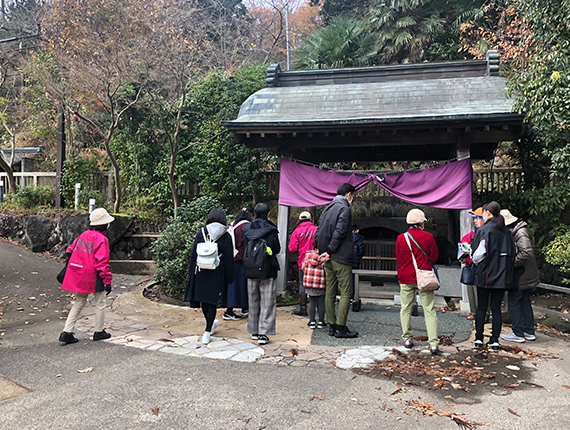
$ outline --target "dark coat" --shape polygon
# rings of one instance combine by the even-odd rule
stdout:
[[[272,251],[271,260],[271,267],[269,271],[269,278],[276,278],[280,267],[277,258],[277,254],[279,254],[281,250],[278,235],[278,229],[273,223],[268,220],[258,218],[243,228],[243,246],[246,247],[249,240],[264,239]]]
[[[354,269],[359,269],[361,260],[365,253],[365,248],[364,237],[358,233],[352,232],[353,238],[355,254],[355,259],[354,263],[352,267]]]
[[[234,269],[233,246],[232,240],[228,232],[224,233],[216,242],[218,243],[218,253],[220,260],[219,266],[214,270],[196,270],[197,249],[197,244],[205,242],[200,228],[196,236],[192,250],[191,258],[189,266],[189,279],[186,287],[184,301],[202,302],[213,305],[217,305],[220,295],[234,279]]]
[[[342,264],[353,266],[355,259],[355,254],[352,231],[352,217],[349,203],[344,196],[337,195],[329,205],[325,209],[321,215],[315,238],[315,243],[320,253],[328,252],[332,260]]]
[[[485,239],[486,245],[486,254],[483,260],[476,265],[475,274],[475,284],[477,287],[498,289],[511,289],[516,288],[516,283],[514,283],[514,266],[516,250],[515,242],[512,234],[507,228],[499,229],[495,227],[497,218],[493,217],[488,220],[484,225],[477,229],[472,242],[472,256],[478,248],[481,242]]]

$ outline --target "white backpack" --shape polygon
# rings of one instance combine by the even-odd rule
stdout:
[[[218,252],[218,244],[214,241],[212,241],[206,229],[202,227],[202,234],[204,238],[204,243],[197,243],[197,248],[196,271],[199,271],[203,269],[208,270],[215,270],[219,266],[220,262]]]
[[[241,225],[250,222],[246,220],[243,220],[241,221],[235,225],[233,225],[228,228],[228,232],[230,235],[232,240],[233,248],[233,257],[235,258],[239,251],[236,247],[235,233],[235,229]]]

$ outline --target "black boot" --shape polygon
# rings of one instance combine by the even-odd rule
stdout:
[[[300,297],[299,303],[300,307],[299,310],[294,311],[293,313],[294,315],[303,316],[308,316],[307,307],[307,294],[301,294]]]
[[[334,333],[335,338],[354,338],[358,337],[358,332],[354,332],[350,331],[346,325],[342,326],[337,326],[337,328],[335,334]]]
[[[328,331],[329,336],[334,336],[337,328],[338,327],[334,324],[330,324],[329,327],[329,333]]]

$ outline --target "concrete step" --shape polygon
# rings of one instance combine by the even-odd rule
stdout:
[[[152,260],[111,260],[110,265],[111,273],[123,274],[130,275],[154,275],[156,272],[156,263]]]

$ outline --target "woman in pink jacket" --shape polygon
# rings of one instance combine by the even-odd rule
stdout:
[[[317,227],[311,222],[311,213],[304,211],[300,213],[298,225],[292,233],[288,248],[290,252],[298,252],[299,282],[298,280],[300,299],[300,310],[292,312],[295,315],[308,316],[307,307],[307,296],[303,282],[303,271],[302,267],[307,251],[312,250]]]
[[[93,293],[96,321],[93,337],[93,341],[107,339],[112,336],[103,329],[106,303],[106,294],[111,293],[111,286],[112,276],[109,265],[109,243],[105,233],[114,217],[110,216],[104,208],[97,208],[90,215],[90,229],[81,234],[67,249],[66,254],[70,257],[61,289],[76,293],[76,298],[69,314],[63,331],[58,339],[65,344],[78,342],[73,333],[74,328],[79,316],[87,301],[88,294]]]

